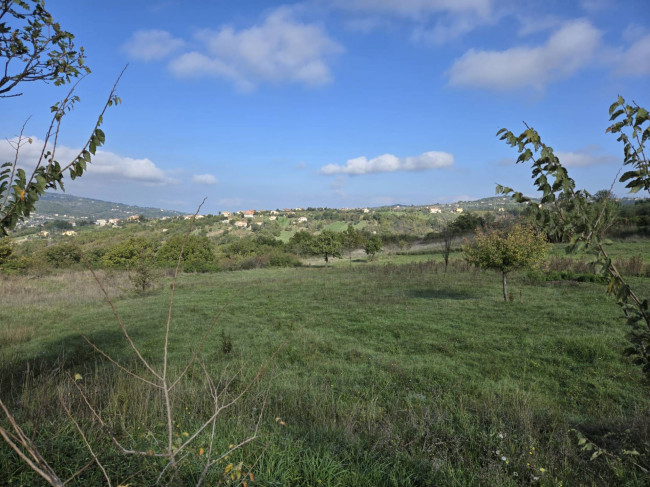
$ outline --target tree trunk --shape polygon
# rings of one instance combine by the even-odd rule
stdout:
[[[503,278],[503,293],[504,301],[508,302],[507,301],[507,273],[503,272],[502,274]]]
[[[325,256],[325,260],[326,268],[328,267],[328,255],[326,252]]]

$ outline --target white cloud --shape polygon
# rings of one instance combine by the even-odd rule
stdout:
[[[620,158],[610,154],[603,153],[602,148],[596,145],[591,145],[577,151],[571,152],[556,151],[556,156],[558,157],[562,164],[568,167],[584,167],[607,164],[615,164],[620,163]]]
[[[198,31],[195,37],[203,49],[185,53],[172,61],[169,66],[172,72],[181,77],[212,76],[230,79],[241,89],[250,89],[262,82],[283,82],[298,83],[314,86],[322,85],[330,82],[333,78],[328,62],[335,55],[343,51],[342,47],[330,38],[319,25],[303,23],[294,19],[291,9],[279,8],[268,15],[262,24],[238,31],[229,26],[223,26],[217,30],[205,29]]]
[[[192,179],[192,183],[199,184],[209,185],[213,185],[217,184],[218,181],[216,177],[210,174],[196,174],[198,175],[193,175]]]
[[[347,23],[351,28],[365,32],[379,28],[385,28],[388,20],[402,20],[413,23],[415,26],[411,35],[413,41],[420,43],[440,45],[456,39],[483,25],[493,23],[501,16],[493,10],[493,0],[335,0],[333,6],[348,12],[355,18]]]
[[[136,31],[128,41],[122,47],[132,59],[146,61],[159,60],[164,58],[181,48],[185,44],[183,40],[173,37],[168,31],[152,29],[154,30],[142,30]]]
[[[625,75],[638,76],[650,74],[650,33],[634,41],[627,50],[617,50],[612,57],[615,74],[625,76]]]
[[[466,12],[482,15],[487,15],[491,10],[492,0],[336,0],[334,3],[337,7],[348,10],[392,14],[417,19],[422,17],[423,15],[443,12],[468,13]]]
[[[381,172],[412,171],[443,168],[452,166],[454,161],[453,155],[448,153],[432,151],[424,153],[419,156],[400,158],[391,154],[385,154],[369,160],[364,156],[348,160],[344,166],[333,164],[329,164],[321,168],[320,172],[327,175],[340,174],[360,175]]]
[[[123,156],[107,151],[98,150],[88,166],[84,177],[94,178],[99,177],[122,181],[133,181],[153,185],[160,185],[178,182],[165,171],[159,168],[148,158],[137,159]],[[33,144],[22,144],[20,154],[19,163],[27,172],[34,169],[40,155],[44,142],[36,137],[31,137]],[[59,145],[54,156],[62,165],[69,163],[79,154],[80,150]],[[14,160],[15,151],[13,147],[18,139],[11,139],[7,141],[0,141],[0,160]]]
[[[549,82],[570,76],[590,63],[600,43],[601,32],[585,20],[577,20],[568,23],[553,34],[544,45],[536,47],[516,47],[501,51],[484,51],[472,49],[456,60],[447,73],[450,86],[487,88],[494,90],[506,90],[527,87],[532,87],[538,90],[543,89]]]

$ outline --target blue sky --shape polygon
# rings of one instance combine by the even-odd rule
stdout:
[[[622,147],[606,132],[609,106],[619,94],[646,107],[650,106],[650,5],[647,0],[376,0],[192,2],[172,0],[91,2],[82,0],[51,0],[46,4],[56,20],[85,47],[92,74],[78,86],[82,102],[65,123],[58,152],[62,160],[81,146],[118,73],[130,63],[117,91],[124,103],[106,113],[104,127],[108,141],[86,175],[66,188],[70,194],[126,203],[191,211],[207,196],[204,214],[227,210],[317,206],[340,207],[443,203],[492,196],[497,182],[531,193],[530,169],[513,164],[517,154],[494,136],[502,126],[520,132],[526,120],[563,159],[578,185],[593,191],[609,187],[620,166]],[[1,100],[0,134],[5,140],[15,136],[28,116],[27,134],[39,140],[49,121],[49,106],[63,96],[64,89],[32,83],[20,97]],[[25,149],[23,164],[28,164],[31,146]],[[3,159],[8,152],[6,145],[0,147]]]

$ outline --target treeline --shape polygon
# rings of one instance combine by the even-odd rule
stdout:
[[[72,238],[45,246],[34,242],[16,246],[7,238],[0,240],[0,270],[20,272],[34,271],[43,272],[52,269],[83,268],[88,264],[97,269],[123,269],[130,270],[145,267],[162,269],[175,267],[179,261],[183,272],[210,272],[271,267],[295,267],[301,265],[300,257],[321,256],[327,266],[331,257],[342,257],[344,251],[351,252],[358,249],[364,249],[369,258],[373,258],[384,247],[380,236],[356,230],[351,224],[344,232],[323,231],[318,234],[313,234],[304,230],[297,231],[287,243],[268,234],[259,234],[235,239],[219,245],[205,235],[176,233],[161,240],[149,235],[128,236],[109,245],[103,245],[95,240],[84,242],[80,239]]]

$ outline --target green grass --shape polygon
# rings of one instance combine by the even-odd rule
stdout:
[[[440,263],[427,261],[424,256],[381,256],[375,265],[356,260],[350,272],[345,258],[335,267],[265,270],[181,276],[175,301],[170,352],[172,370],[180,368],[219,309],[232,299],[204,349],[204,361],[213,372],[244,365],[243,377],[250,377],[283,341],[290,339],[272,361],[261,439],[231,458],[252,465],[258,485],[559,485],[647,485],[648,479],[633,463],[604,456],[590,462],[590,452],[581,452],[570,429],[577,428],[598,444],[619,452],[624,448],[642,453],[633,460],[647,469],[650,401],[641,372],[622,355],[627,330],[618,308],[599,283],[533,282],[522,273],[511,276],[513,302],[503,303],[498,274],[473,271],[456,260],[445,277]],[[81,272],[49,277],[34,282],[17,276],[3,280],[0,319],[1,395],[16,408],[17,416],[29,425],[48,371],[64,356],[62,369],[83,374],[86,386],[120,431],[129,432],[134,443],[147,447],[150,437],[136,432],[161,431],[153,394],[107,366],[71,328],[79,328],[116,359],[132,364],[132,354],[123,341],[111,312]],[[144,355],[158,365],[169,296],[168,278],[143,299],[130,295],[119,275],[112,280],[111,291],[119,294],[115,304]],[[84,463],[88,455],[53,399],[38,441],[64,470]],[[220,421],[216,447],[223,448],[249,431],[261,401],[262,390],[255,389]],[[128,458],[106,449],[103,458],[117,471],[116,480],[147,486],[160,468],[152,459]],[[189,411],[179,426],[190,431],[209,410],[199,371],[178,394],[178,411]],[[38,482],[4,446],[0,450],[0,471],[10,472],[16,484]],[[193,455],[185,467],[182,482],[191,486],[196,479],[199,457]],[[650,279],[636,278],[632,283],[642,296],[650,295]],[[90,468],[77,485],[100,479],[97,469]],[[234,343],[231,354],[223,354],[221,331]],[[213,484],[220,478],[223,465],[213,473]],[[78,415],[91,423],[79,404]]]

